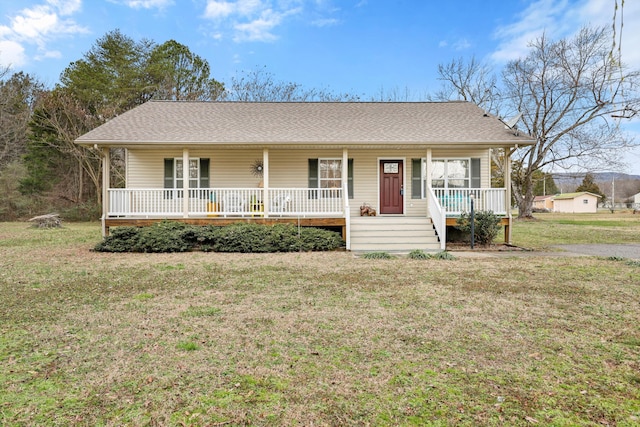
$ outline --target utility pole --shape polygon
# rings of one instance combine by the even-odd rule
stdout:
[[[613,214],[615,207],[615,174],[613,174],[612,177],[612,206],[611,211]]]

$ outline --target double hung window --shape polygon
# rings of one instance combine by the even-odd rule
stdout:
[[[450,189],[471,188],[480,188],[480,158],[433,159],[429,168],[427,168],[427,162],[425,157],[420,159],[412,159],[412,199],[426,198],[427,184],[427,173],[431,172],[431,182],[432,188]]]
[[[184,184],[184,160],[181,158],[164,158],[164,189],[175,189],[165,193],[165,198],[183,198],[183,193],[181,190]],[[208,158],[190,158],[188,165],[188,188],[193,190],[191,197],[196,197],[197,189],[205,189],[209,188],[209,176],[210,162]],[[200,191],[202,199],[206,197],[205,191]]]
[[[345,182],[347,183],[349,198],[353,198],[353,159],[348,159],[347,170],[347,177],[344,177],[342,169],[343,165],[341,158],[317,158],[315,159],[308,159],[308,186],[312,189],[318,189],[309,192],[309,198],[320,198],[335,197],[339,192],[331,190],[338,189],[342,189]]]

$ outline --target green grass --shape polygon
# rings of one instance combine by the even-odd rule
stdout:
[[[131,425],[207,426],[216,425],[436,425],[538,425],[631,426],[640,424],[640,266],[636,261],[593,257],[537,257],[426,259],[417,261],[401,257],[385,260],[357,258],[347,252],[272,254],[175,253],[171,254],[108,254],[89,251],[100,238],[98,224],[69,224],[62,230],[32,230],[22,223],[1,223],[0,238],[0,426]],[[514,237],[535,236],[546,224],[556,227],[554,235],[539,239],[538,247],[555,244],[562,237],[577,233],[573,227],[618,229],[611,226],[560,224],[551,216],[515,224]],[[621,221],[628,241],[640,241],[640,232],[634,218]],[[584,232],[594,241],[607,240],[605,232]]]
[[[596,214],[576,214],[542,213],[534,214],[535,220],[514,220],[512,239],[515,245],[533,249],[547,249],[554,245],[569,244],[612,243],[638,243],[640,232],[640,215],[633,215],[630,210],[613,213],[603,211]],[[496,242],[504,240],[502,235],[497,238]]]

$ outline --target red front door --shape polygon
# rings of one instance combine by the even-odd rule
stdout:
[[[380,160],[380,214],[403,214],[403,160]]]

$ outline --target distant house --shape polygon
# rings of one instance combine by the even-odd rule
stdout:
[[[575,193],[568,193],[556,195],[553,198],[553,212],[574,213],[597,213],[597,204],[601,196],[587,192],[577,192]]]
[[[533,208],[537,210],[541,210],[552,211],[553,209],[553,195],[546,195],[544,196],[535,196],[533,204]]]
[[[640,207],[640,193],[638,193],[633,196],[633,202],[635,207]]]

